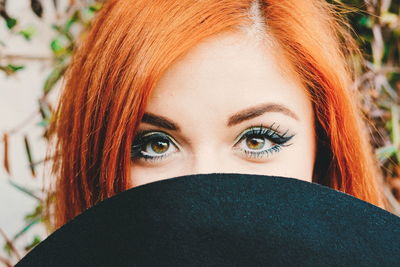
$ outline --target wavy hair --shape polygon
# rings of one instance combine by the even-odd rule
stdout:
[[[143,114],[150,94],[166,70],[195,46],[207,38],[222,33],[243,31],[260,20],[264,22],[267,33],[271,35],[300,80],[305,86],[313,104],[317,137],[317,155],[314,169],[313,182],[328,186],[383,208],[387,208],[387,203],[382,194],[379,168],[373,155],[366,126],[359,108],[359,97],[356,90],[352,89],[353,75],[352,69],[346,61],[347,56],[357,51],[352,38],[336,7],[323,0],[119,0],[109,0],[97,15],[89,32],[75,53],[65,76],[63,91],[50,129],[55,138],[52,173],[55,177],[53,190],[55,196],[51,216],[55,230],[85,210],[106,198],[128,189],[130,173],[130,153],[132,141]],[[254,6],[259,17],[254,19]]]

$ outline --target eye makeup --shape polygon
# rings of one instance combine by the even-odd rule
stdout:
[[[235,140],[234,150],[245,155],[247,157],[253,159],[258,159],[270,156],[274,153],[278,152],[284,147],[291,145],[286,143],[293,138],[295,134],[287,135],[289,130],[285,131],[282,135],[278,130],[279,126],[274,129],[275,122],[272,125],[268,127],[264,127],[263,125],[257,126],[253,126],[249,128],[239,135]]]
[[[271,156],[272,154],[280,152],[284,147],[289,146],[288,142],[293,138],[295,134],[288,135],[289,129],[283,133],[279,131],[279,124],[276,128],[274,122],[272,125],[267,127],[262,125],[249,127],[240,133],[235,139],[232,146],[233,151],[248,159],[263,159]],[[154,130],[148,130],[144,131],[138,131],[131,148],[131,157],[132,161],[140,161],[156,163],[163,160],[180,151],[180,148],[177,141],[170,135],[162,131]]]
[[[178,146],[173,138],[169,135],[163,132],[159,131],[139,131],[136,136],[131,149],[131,159],[134,160],[142,159],[146,161],[158,161],[178,151]]]

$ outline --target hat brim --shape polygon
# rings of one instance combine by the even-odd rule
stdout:
[[[239,174],[198,174],[167,179],[132,188],[106,200],[87,210],[49,236],[22,259],[16,266],[213,266],[396,266],[400,261],[400,218],[378,207],[336,190],[317,184],[286,177]]]

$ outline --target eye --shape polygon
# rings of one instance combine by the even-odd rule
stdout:
[[[139,132],[133,143],[131,152],[131,156],[132,160],[137,160],[142,159],[148,161],[153,161],[160,160],[178,151],[178,147],[172,137],[162,132]]]
[[[246,130],[237,137],[235,142],[234,149],[239,152],[244,154],[246,157],[259,159],[273,154],[280,151],[284,147],[289,146],[288,141],[293,138],[294,134],[287,137],[288,130],[283,135],[278,132],[279,125],[276,129],[273,128],[274,124],[269,127],[263,127],[262,125],[257,127],[252,127]]]

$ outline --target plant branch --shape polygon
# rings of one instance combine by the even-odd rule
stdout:
[[[12,267],[15,265],[13,264],[7,259],[1,256],[0,257],[0,262],[4,263],[7,267]]]
[[[15,54],[3,54],[2,56],[1,54],[0,60],[10,61],[15,60],[34,61],[52,61],[54,60],[52,56],[45,56],[33,55]]]
[[[19,261],[21,258],[20,254],[19,253],[12,242],[7,236],[4,231],[0,228],[0,233],[3,237],[6,242],[7,245],[9,246],[16,256]]]

